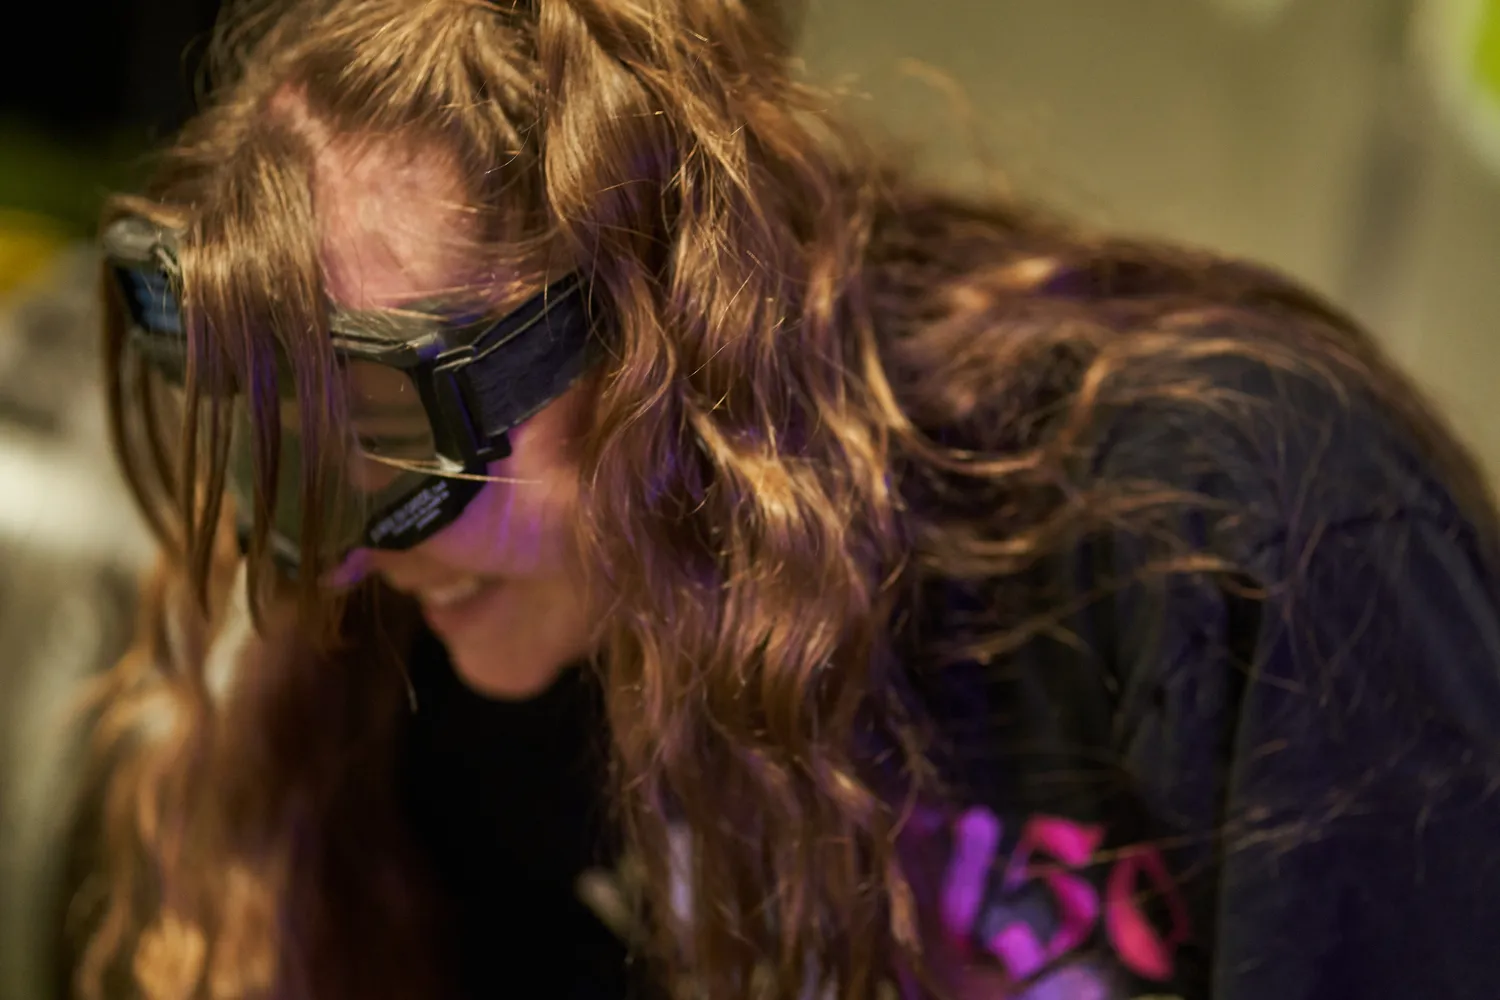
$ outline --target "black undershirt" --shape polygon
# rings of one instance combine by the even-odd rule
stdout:
[[[547,692],[527,701],[507,702],[486,698],[461,683],[439,641],[424,634],[411,661],[417,708],[411,723],[405,766],[406,800],[415,835],[434,868],[441,894],[448,902],[462,995],[470,1000],[516,995],[519,988],[562,1000],[623,997],[628,994],[627,953],[622,943],[580,900],[575,887],[579,875],[590,868],[608,867],[615,856],[604,793],[606,736],[597,681],[587,668],[570,668]]]

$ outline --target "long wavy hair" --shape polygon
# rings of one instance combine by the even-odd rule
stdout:
[[[108,887],[80,976],[94,997],[118,987],[155,1000],[186,997],[407,997],[427,995],[444,971],[434,942],[423,939],[423,885],[394,801],[395,748],[404,708],[400,666],[416,624],[411,607],[375,583],[334,606],[308,582],[293,594],[268,571],[263,500],[244,572],[256,637],[236,633],[236,551],[223,502],[230,417],[214,388],[232,382],[249,411],[261,498],[291,481],[321,511],[342,412],[327,334],[312,178],[320,142],[435,150],[464,177],[475,227],[462,248],[483,279],[469,292],[498,310],[563,254],[591,279],[607,311],[609,349],[584,450],[578,541],[604,603],[598,640],[621,827],[642,863],[662,975],[713,996],[799,997],[813,980],[863,998],[898,964],[921,967],[913,898],[893,843],[913,798],[942,796],[924,761],[929,727],[904,688],[892,622],[903,595],[925,579],[1015,579],[1091,530],[1145,515],[1169,500],[1148,490],[1079,483],[1074,459],[1103,410],[1155,397],[1202,402],[1182,373],[1203,356],[1240,355],[1375,396],[1425,443],[1489,540],[1496,538],[1490,498],[1475,466],[1370,341],[1334,310],[1275,276],[1198,253],[1089,235],[1018,206],[938,194],[883,162],[832,115],[830,96],[796,77],[790,20],[773,0],[304,0],[240,5],[218,29],[205,107],[164,155],[152,186],[113,205],[178,227],[190,353],[185,393],[166,393],[126,351],[119,309],[111,307],[106,338],[116,443],[136,494],[162,541],[162,569],[146,588],[138,643],[108,679],[100,734],[110,762]],[[290,365],[305,443],[302,468],[282,468],[278,448],[277,366]],[[670,904],[669,825],[691,832],[690,887],[707,905],[680,927]],[[1049,623],[1001,619],[956,644],[954,655],[1008,650]]]

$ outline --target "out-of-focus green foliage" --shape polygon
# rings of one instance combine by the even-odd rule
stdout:
[[[1476,81],[1496,105],[1500,107],[1500,0],[1481,0],[1482,9],[1479,15],[1474,65]]]
[[[143,170],[141,137],[104,137],[90,142],[61,140],[19,121],[0,121],[0,209],[49,219],[69,235],[89,235],[95,228],[100,204],[107,192],[130,186]]]

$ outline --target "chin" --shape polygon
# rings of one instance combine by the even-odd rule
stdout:
[[[491,655],[486,656],[479,651],[468,652],[450,648],[450,654],[455,672],[462,682],[477,693],[491,699],[509,701],[523,701],[537,697],[549,689],[569,666],[565,664],[536,668],[518,669],[516,664],[499,662]]]

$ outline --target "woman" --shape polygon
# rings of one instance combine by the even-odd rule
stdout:
[[[1367,338],[1331,309],[1269,274],[1196,254],[1080,234],[1013,207],[940,196],[875,161],[790,71],[788,28],[769,1],[559,0],[512,3],[323,0],[242,11],[219,37],[216,87],[143,196],[118,199],[106,224],[113,309],[108,335],[118,446],[164,549],[137,649],[114,673],[103,728],[117,763],[106,815],[116,863],[82,977],[92,989],[156,997],[621,996],[655,988],[702,996],[1261,997],[1494,997],[1500,973],[1489,946],[1500,660],[1495,509],[1476,467]]]

